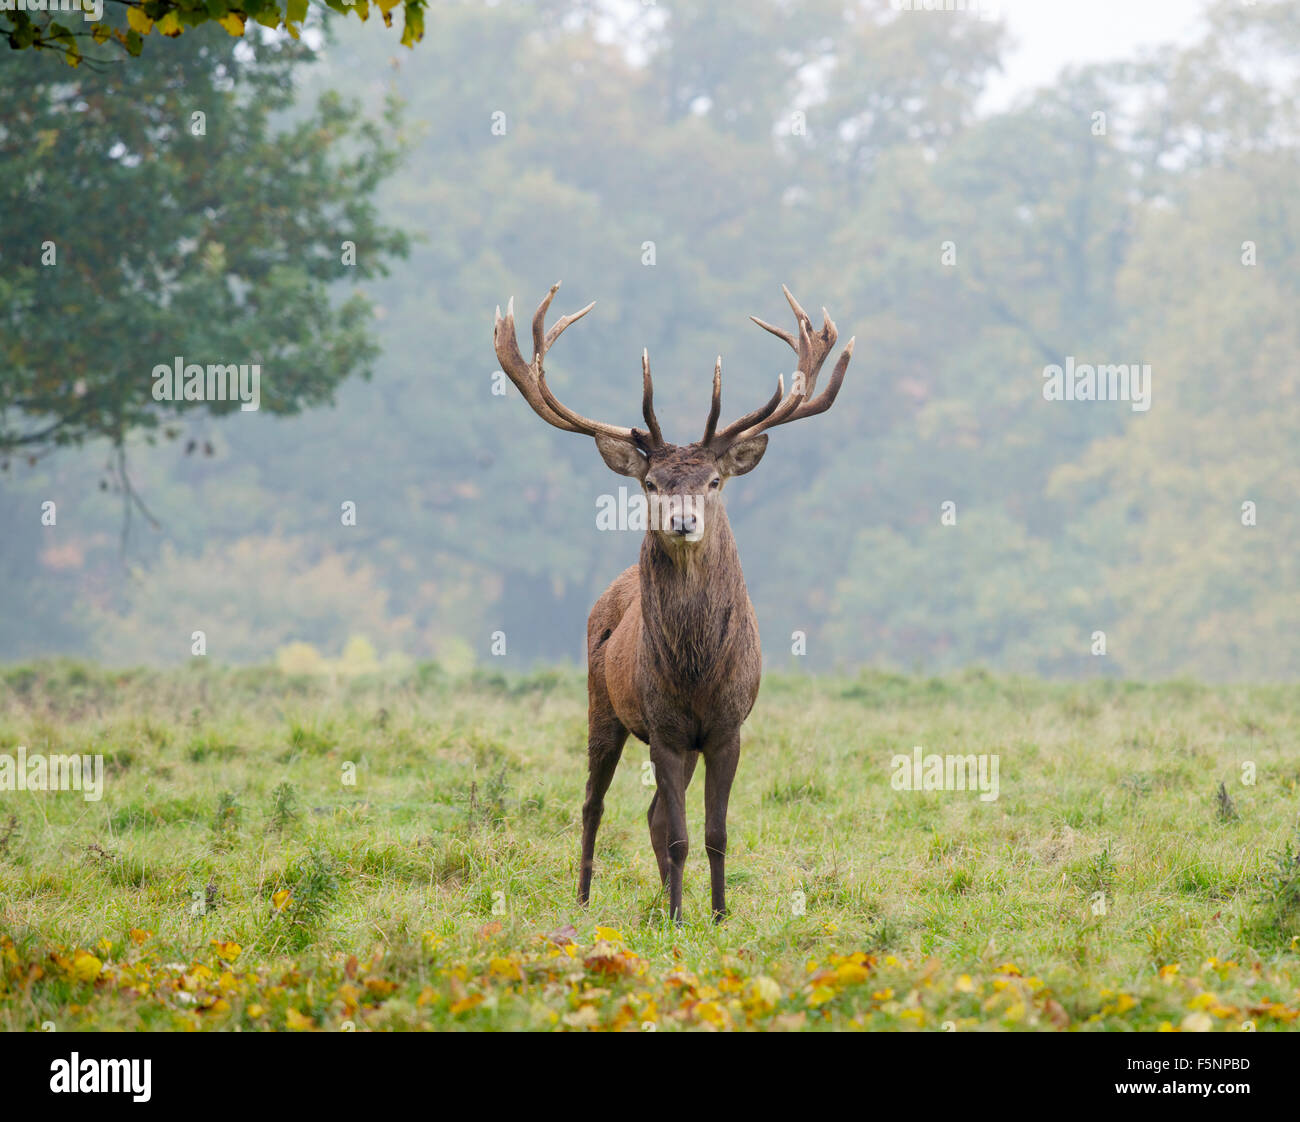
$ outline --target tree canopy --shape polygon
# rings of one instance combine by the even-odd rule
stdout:
[[[396,163],[395,108],[372,120],[335,93],[325,94],[314,108],[283,119],[294,106],[289,74],[313,55],[287,39],[240,52],[223,33],[209,29],[138,65],[75,74],[50,70],[35,58],[14,63],[29,95],[13,101],[0,133],[0,297],[5,308],[0,386],[0,454],[34,459],[57,447],[103,438],[119,450],[135,432],[181,436],[180,418],[201,412],[218,416],[244,407],[240,399],[159,395],[157,367],[258,366],[258,409],[283,416],[329,400],[340,382],[353,374],[367,375],[378,352],[370,303],[355,284],[384,272],[390,259],[405,252],[407,237],[379,222],[373,192]]]
[[[84,58],[96,61],[112,61],[141,55],[150,36],[175,39],[191,29],[217,23],[232,37],[244,37],[251,26],[282,31],[297,40],[309,16],[309,0],[187,0],[14,0],[0,10],[0,37],[14,50],[44,51],[61,55],[70,66],[78,67]],[[373,6],[386,26],[392,26],[394,11],[402,11],[401,44],[410,47],[423,38],[426,0],[375,0]],[[325,8],[343,15],[354,15],[364,23],[371,17],[371,0],[321,0]]]

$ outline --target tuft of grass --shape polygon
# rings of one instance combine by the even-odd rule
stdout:
[[[235,847],[242,820],[243,809],[236,792],[227,789],[219,795],[216,809],[212,822],[212,849],[217,852],[227,851]]]
[[[19,820],[16,814],[10,812],[0,829],[0,858],[8,858],[11,854],[11,850],[16,854],[21,836]]]
[[[340,890],[340,879],[332,858],[324,848],[313,844],[304,855],[294,860],[277,884],[276,892],[287,892],[288,896],[278,900],[273,892],[274,924],[278,925],[277,940],[289,952],[300,952],[316,941]]]
[[[1239,817],[1235,804],[1228,793],[1224,782],[1220,781],[1217,791],[1216,797],[1217,815],[1220,822],[1225,823],[1237,821]]]
[[[269,831],[282,834],[297,822],[300,816],[295,789],[292,783],[285,780],[275,787],[271,794],[272,808],[267,827]]]
[[[1267,854],[1258,884],[1254,904],[1254,912],[1246,927],[1248,937],[1257,945],[1270,948],[1292,947],[1300,935],[1300,826],[1282,847]]]

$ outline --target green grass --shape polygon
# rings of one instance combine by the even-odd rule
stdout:
[[[1270,1030],[1300,1026],[1299,692],[1289,687],[1209,688],[1187,683],[1054,685],[975,672],[936,680],[870,672],[853,679],[769,675],[749,723],[731,806],[727,923],[709,924],[700,774],[687,796],[692,838],[682,927],[667,922],[646,826],[645,746],[630,740],[606,803],[590,910],[574,904],[585,759],[585,684],[575,671],[452,679],[430,664],[402,677],[338,680],[287,677],[272,670],[119,673],[52,662],[0,671],[0,752],[103,754],[105,797],[89,803],[78,793],[0,792],[0,1028],[123,1028],[760,1028]],[[974,792],[893,790],[890,759],[917,744],[928,753],[999,756],[1000,798],[983,803]]]

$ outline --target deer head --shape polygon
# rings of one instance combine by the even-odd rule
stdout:
[[[823,307],[823,325],[819,331],[787,288],[782,289],[795,315],[798,335],[751,317],[756,324],[785,341],[799,357],[789,396],[779,375],[775,392],[765,404],[719,431],[717,427],[721,408],[721,357],[715,363],[711,406],[702,439],[686,446],[665,442],[653,408],[653,386],[647,350],[642,355],[643,385],[642,411],[646,429],[621,427],[587,419],[561,403],[548,386],[542,360],[564,329],[590,311],[595,302],[561,319],[547,332],[544,317],[559,287],[557,281],[540,304],[532,320],[533,360],[526,363],[518,347],[512,298],[503,317],[498,306],[494,326],[494,348],[502,368],[541,419],[558,428],[591,436],[607,465],[617,473],[636,479],[645,491],[650,512],[649,529],[672,549],[691,549],[707,538],[726,479],[753,471],[766,451],[768,429],[827,411],[835,401],[852,356],[854,338],[845,347],[822,394],[813,396],[820,370],[838,338],[836,327]]]

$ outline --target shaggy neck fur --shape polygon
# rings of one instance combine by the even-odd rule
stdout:
[[[720,502],[711,514],[703,540],[693,546],[674,548],[664,544],[656,533],[649,531],[642,545],[640,560],[641,601],[644,622],[643,641],[652,667],[664,681],[700,682],[725,667],[735,631],[744,624],[747,595],[736,544]]]

